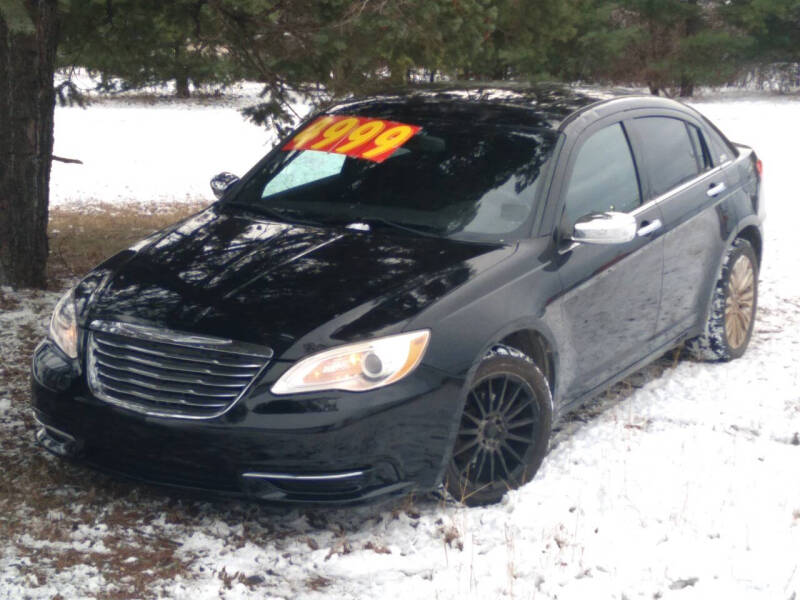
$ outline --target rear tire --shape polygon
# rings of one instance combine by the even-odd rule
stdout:
[[[693,355],[701,360],[720,361],[728,361],[741,357],[749,344],[756,316],[758,288],[758,261],[751,244],[745,239],[737,238],[732,245],[725,259],[720,277],[717,282],[714,289],[711,308],[706,324],[704,334],[687,342],[686,346]]]
[[[547,379],[529,357],[516,349],[505,346],[497,346],[490,351],[479,365],[467,394],[451,459],[447,471],[447,490],[454,498],[469,506],[477,506],[498,502],[508,490],[515,489],[531,480],[538,469],[547,451],[552,421],[552,399]]]

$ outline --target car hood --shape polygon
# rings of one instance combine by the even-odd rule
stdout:
[[[276,223],[213,206],[173,229],[157,235],[98,268],[94,275],[99,284],[86,305],[82,321],[113,320],[147,324],[170,329],[217,336],[270,346],[279,358],[288,360],[339,343],[397,331],[424,308],[513,251],[510,247],[457,242],[451,240]]]

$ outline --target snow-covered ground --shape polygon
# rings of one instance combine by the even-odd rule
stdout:
[[[212,198],[209,186],[210,177],[224,170],[242,175],[275,143],[275,135],[245,120],[235,106],[216,106],[203,103],[171,103],[154,107],[143,103],[103,102],[85,110],[78,107],[57,107],[54,152],[58,156],[82,160],[83,165],[54,162],[51,177],[51,204],[57,206],[134,200],[150,202]]]
[[[24,386],[16,375],[26,367],[33,337],[43,334],[46,316],[57,295],[32,296],[3,290],[0,296],[0,345],[8,371],[0,382],[0,429],[18,432],[21,441],[0,446],[3,465],[31,464],[51,479],[45,511],[35,499],[21,497],[13,507],[0,503],[0,529],[9,532],[0,552],[0,598],[160,597],[201,599],[278,598],[629,598],[800,598],[800,252],[797,241],[796,140],[800,138],[800,100],[757,96],[733,101],[706,99],[695,104],[734,140],[753,145],[763,160],[768,212],[758,318],[751,346],[744,358],[725,365],[663,359],[577,414],[554,438],[552,449],[535,480],[494,507],[469,509],[428,498],[338,510],[277,509],[239,502],[205,502],[117,482],[40,454],[28,440],[33,427],[24,405]],[[56,154],[84,160],[85,165],[55,165],[53,173],[53,202],[149,200],[208,197],[207,178],[223,168],[241,173],[270,147],[272,136],[244,122],[232,106],[170,105],[153,107],[105,103],[86,110],[64,108],[57,111]],[[10,470],[21,483],[26,473]]]

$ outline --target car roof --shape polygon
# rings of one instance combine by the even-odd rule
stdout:
[[[624,100],[622,110],[641,107],[684,108],[681,104],[671,100],[640,94],[633,90],[616,88],[580,87],[552,83],[484,82],[452,82],[448,83],[419,85],[392,89],[364,98],[359,98],[339,103],[326,111],[333,114],[357,113],[366,116],[412,122],[425,121],[463,121],[471,124],[506,125],[557,129],[588,107],[616,100]]]

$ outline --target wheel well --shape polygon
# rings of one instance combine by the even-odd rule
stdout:
[[[522,330],[511,333],[503,338],[500,343],[517,349],[529,356],[546,377],[552,393],[555,387],[555,373],[552,349],[546,339],[539,332],[532,330]]]
[[[762,242],[761,235],[757,227],[751,225],[743,229],[742,231],[738,233],[737,238],[742,238],[748,241],[751,245],[756,255],[759,267],[760,267],[762,255]]]

